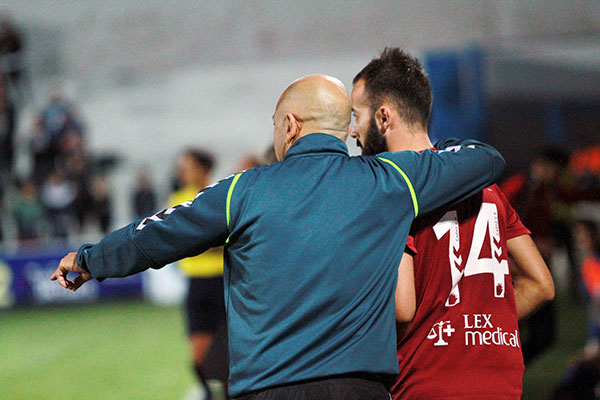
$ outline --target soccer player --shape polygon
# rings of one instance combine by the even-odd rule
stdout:
[[[554,289],[551,275],[530,237],[529,232],[495,184],[472,197],[415,220],[399,270],[399,277],[396,295],[397,316],[402,320],[412,320],[405,335],[399,342],[397,351],[400,374],[392,389],[393,399],[520,399],[522,388],[523,360],[518,330],[518,319],[553,297]],[[418,61],[398,48],[386,49],[355,76],[352,94],[352,106],[355,119],[351,132],[368,155],[388,150],[393,151],[409,150],[420,152],[434,148],[426,134],[432,102],[432,92],[427,75]],[[414,270],[414,280],[401,281]],[[515,259],[509,269],[509,256]]]
[[[294,82],[282,94],[273,114],[275,154],[280,162],[239,173],[204,189],[194,200],[134,223],[114,232],[95,245],[87,244],[64,257],[51,278],[66,288],[74,290],[89,279],[124,276],[162,266],[181,258],[201,253],[211,247],[224,246],[225,271],[224,280],[230,355],[229,395],[239,399],[301,399],[388,400],[387,386],[397,374],[394,298],[397,270],[404,250],[397,244],[406,242],[410,226],[416,215],[473,194],[494,182],[504,168],[503,158],[491,147],[478,143],[471,147],[462,147],[456,152],[386,153],[378,157],[350,157],[345,143],[350,124],[350,101],[347,90],[339,80],[325,75],[310,75]],[[70,270],[79,274],[72,282],[67,276]]]
[[[185,304],[186,324],[193,361],[193,368],[207,400],[212,398],[207,379],[215,379],[225,383],[227,379],[227,354],[222,354],[220,359],[211,361],[222,365],[205,365],[205,358],[217,332],[225,336],[225,309],[223,293],[223,253],[222,248],[208,250],[200,255],[183,259],[178,262],[180,268],[188,280],[188,287]],[[173,207],[193,199],[200,191],[210,183],[210,175],[214,165],[214,159],[212,155],[205,151],[194,149],[189,149],[180,156],[178,162],[178,176],[182,187],[171,195],[168,206]],[[225,344],[223,348],[227,347],[225,338]]]

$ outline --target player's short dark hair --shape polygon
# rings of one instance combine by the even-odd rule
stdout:
[[[394,103],[401,118],[410,124],[418,123],[427,128],[431,112],[433,95],[429,79],[419,60],[398,48],[385,48],[379,57],[373,59],[354,77],[353,84],[364,79],[366,93],[370,101],[372,110],[375,111],[386,100]]]
[[[204,168],[208,172],[212,171],[215,165],[215,160],[213,155],[209,152],[204,150],[198,149],[187,149],[184,154],[191,157],[196,163]]]

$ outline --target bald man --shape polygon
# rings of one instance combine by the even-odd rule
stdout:
[[[134,223],[110,234],[97,244],[82,246],[78,252],[66,255],[52,276],[65,288],[74,290],[92,278],[120,277],[163,266],[181,258],[199,254],[211,247],[224,246],[225,271],[224,276],[230,356],[229,394],[238,399],[389,399],[387,388],[397,374],[394,296],[397,269],[410,226],[415,216],[474,193],[494,182],[505,165],[496,150],[482,144],[446,152],[422,152],[384,153],[378,157],[350,157],[345,143],[350,119],[350,103],[347,90],[339,80],[325,75],[311,75],[293,82],[281,96],[273,115],[275,151],[280,162],[239,173],[202,190],[193,200]],[[73,281],[66,279],[69,271],[79,273]]]

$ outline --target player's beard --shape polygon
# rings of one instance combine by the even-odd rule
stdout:
[[[362,148],[362,155],[372,156],[387,151],[387,143],[385,137],[378,128],[376,124],[374,116],[372,116],[368,130],[364,142],[362,146],[358,140],[357,141],[358,146]]]

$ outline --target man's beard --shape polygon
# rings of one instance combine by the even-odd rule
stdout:
[[[362,155],[371,156],[387,151],[387,143],[385,137],[378,128],[375,121],[375,117],[371,117],[370,125],[365,138],[363,146],[357,139],[357,145],[362,148]]]

